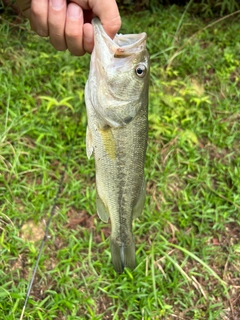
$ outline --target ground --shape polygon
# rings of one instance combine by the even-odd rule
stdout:
[[[0,61],[0,241],[0,311],[5,319],[19,319],[21,314],[28,287],[63,171],[65,175],[31,293],[25,312],[25,319],[193,319],[236,320],[240,318],[240,131],[240,61],[239,15],[210,20],[191,15],[176,6],[164,9],[131,14],[131,19],[124,12],[121,33],[136,33],[144,31],[148,33],[148,47],[151,59],[151,74],[149,104],[149,137],[146,163],[147,197],[144,212],[132,225],[136,243],[137,267],[133,272],[127,269],[119,276],[112,269],[109,247],[110,224],[101,223],[96,213],[95,200],[95,175],[93,159],[87,160],[85,149],[86,114],[84,103],[84,89],[89,69],[89,56],[73,57],[67,52],[56,52],[45,39],[41,39],[30,30],[27,22],[12,21],[8,16],[1,16]],[[70,156],[66,171],[65,166],[70,151]]]

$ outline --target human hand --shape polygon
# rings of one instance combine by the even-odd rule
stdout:
[[[93,28],[90,22],[95,15],[100,19],[107,34],[112,38],[115,36],[121,25],[121,20],[117,5],[115,0],[73,0],[75,2],[63,0],[16,0],[18,5],[25,16],[30,20],[31,28],[39,35],[43,37],[49,37],[50,42],[56,50],[63,51],[67,49],[74,55],[78,56],[85,55],[85,52],[91,53],[94,45]]]

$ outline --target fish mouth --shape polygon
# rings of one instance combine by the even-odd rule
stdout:
[[[139,53],[146,49],[146,45],[147,35],[145,32],[138,34],[118,34],[112,39],[107,35],[103,27],[103,26],[98,18],[94,18],[92,22],[94,27],[95,39],[98,39],[95,44],[95,49],[100,60],[104,62],[103,67],[106,63],[109,67],[109,63],[112,62],[114,58],[118,60],[119,59],[127,58],[131,56],[134,57],[134,55]]]
[[[117,45],[117,46],[114,53],[114,57],[119,57],[119,58],[128,56],[132,54],[142,52],[140,51],[144,50],[147,37],[146,33],[139,33],[141,34],[130,35],[132,34],[121,35],[123,34],[116,35],[112,41]]]

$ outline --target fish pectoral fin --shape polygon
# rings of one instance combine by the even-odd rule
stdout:
[[[105,205],[101,199],[98,194],[98,193],[97,191],[96,200],[96,204],[98,216],[100,217],[100,219],[106,223],[108,222],[109,218],[109,213]]]
[[[144,205],[146,196],[146,183],[144,178],[143,181],[139,197],[137,202],[133,209],[133,219],[137,218],[138,217],[139,217],[143,210]]]
[[[87,125],[86,136],[86,151],[88,159],[90,158],[93,152],[94,147],[93,149],[93,147],[92,134],[88,126]]]

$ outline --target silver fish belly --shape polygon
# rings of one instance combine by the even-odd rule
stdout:
[[[97,199],[96,204],[99,217],[106,223],[110,217],[111,223],[111,229],[110,243],[113,266],[116,272],[121,273],[125,267],[135,269],[135,245],[132,233],[132,220],[140,215],[144,207],[145,197],[144,165],[147,145],[148,119],[149,56],[146,47],[146,34],[118,35],[112,40],[105,32],[99,20],[96,17],[93,21],[95,46],[91,56],[90,73],[85,89],[85,98],[88,120],[86,145],[88,158],[93,154],[95,159]]]

